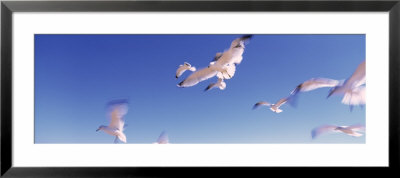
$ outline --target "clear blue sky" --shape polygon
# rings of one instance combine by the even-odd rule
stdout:
[[[357,138],[341,134],[322,135],[315,140],[311,140],[311,129],[326,124],[344,125],[365,124],[365,108],[355,107],[351,113],[347,105],[342,104],[340,95],[326,99],[329,89],[324,88],[300,94],[297,108],[286,105],[282,105],[283,112],[278,114],[271,111],[265,106],[252,111],[253,104],[261,100],[274,102],[287,95],[300,83],[314,77],[323,77],[335,79],[344,79],[350,76],[356,68],[365,58],[365,35],[254,35],[244,51],[242,64],[238,65],[234,78],[226,81],[227,86],[225,90],[213,89],[204,93],[206,86],[217,79],[213,78],[188,88],[177,88],[177,84],[189,75],[190,71],[185,72],[179,79],[175,79],[175,72],[178,66],[184,62],[188,62],[199,69],[208,65],[217,52],[221,52],[229,47],[231,42],[242,34],[234,35],[47,35],[37,34],[35,38],[35,143],[113,143],[114,137],[102,132],[95,132],[99,125],[107,125],[106,104],[113,99],[129,99],[129,110],[125,118],[127,126],[125,133],[129,144],[155,142],[162,131],[167,131],[171,143],[195,144],[236,143],[365,143],[365,136]]]

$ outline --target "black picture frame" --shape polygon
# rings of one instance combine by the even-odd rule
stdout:
[[[255,12],[272,11],[283,11],[306,12],[318,11],[347,12],[389,12],[389,128],[389,167],[375,167],[363,168],[359,167],[343,168],[352,171],[358,175],[361,168],[367,172],[372,170],[387,171],[392,171],[399,168],[399,132],[399,107],[396,103],[400,98],[399,80],[400,72],[400,1],[396,0],[385,1],[381,0],[371,0],[357,1],[349,0],[335,1],[329,0],[307,1],[266,0],[264,1],[1,1],[1,8],[1,176],[8,177],[116,177],[179,176],[183,173],[191,175],[212,175],[220,173],[229,175],[239,173],[250,174],[271,175],[271,172],[265,172],[266,170],[284,174],[292,172],[283,170],[279,167],[259,167],[255,168],[233,167],[195,167],[174,168],[168,167],[99,167],[37,168],[27,168],[13,167],[12,162],[12,67],[12,26],[13,12],[106,12],[147,11],[174,12],[197,11],[209,12],[222,11],[230,12],[241,11]],[[303,173],[309,172],[310,167],[302,167],[288,168]],[[315,168],[319,169],[331,169],[329,168]]]

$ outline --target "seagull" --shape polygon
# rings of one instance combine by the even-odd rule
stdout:
[[[218,78],[218,81],[215,83],[210,84],[204,91],[207,91],[213,88],[217,87],[221,90],[224,90],[226,88],[226,84],[223,80],[223,78]]]
[[[164,130],[160,135],[156,143],[155,141],[153,144],[169,144],[169,139],[167,134]]]
[[[192,68],[191,64],[190,64],[186,62],[185,61],[183,65],[179,65],[179,67],[176,72],[176,78],[178,78],[187,70],[189,70],[193,72],[197,70],[196,69],[194,66]]]
[[[215,65],[222,68],[223,67],[226,65],[231,64],[236,64],[236,65],[240,64],[243,58],[242,54],[243,55],[245,47],[245,42],[252,38],[252,35],[244,35],[244,36],[237,38],[231,42],[231,44],[230,48],[221,54],[219,53],[218,52],[215,59],[214,57],[215,63]]]
[[[259,107],[261,105],[262,105],[270,107],[270,110],[276,113],[279,113],[283,111],[280,109],[279,108],[284,104],[291,98],[287,97],[285,98],[280,99],[277,103],[273,104],[269,103],[270,102],[261,101],[257,103],[253,106],[253,109],[255,109]]]
[[[366,62],[365,60],[361,63],[360,63],[354,73],[346,80],[341,84],[332,88],[328,96],[326,97],[330,97],[332,95],[336,94],[340,94],[344,95],[342,102],[344,104],[350,105],[350,110],[355,105],[363,105],[366,103],[365,96],[366,71]]]
[[[312,135],[312,139],[314,139],[318,136],[324,133],[331,132],[341,132],[348,135],[355,137],[359,137],[363,135],[363,134],[359,132],[365,132],[365,126],[363,125],[342,126],[329,125],[325,125],[316,128],[312,130],[311,135]]]
[[[299,93],[301,92],[305,92],[313,90],[320,88],[329,87],[334,87],[340,84],[340,81],[332,79],[324,78],[312,78],[300,84],[293,90],[292,90],[290,94],[292,99],[290,104],[293,106],[296,106],[297,104],[297,98]]]
[[[110,124],[107,126],[101,125],[96,131],[102,130],[106,133],[111,135],[116,136],[114,142],[115,143],[119,142],[117,141],[119,140],[125,143],[126,143],[126,136],[123,132],[124,127],[125,123],[123,117],[127,114],[128,108],[127,104],[128,104],[126,100],[116,100],[109,103],[108,106],[110,110],[109,111],[109,115],[111,119]]]
[[[339,85],[340,82],[337,80],[325,78],[312,78],[298,85],[291,93],[291,95],[295,95],[300,92],[304,92],[314,90],[319,88],[328,87],[334,87],[338,85]]]
[[[236,69],[235,65],[239,64],[242,59],[242,55],[244,51],[244,45],[245,41],[246,41],[252,37],[252,35],[245,35],[232,41],[231,46],[228,50],[222,53],[217,53],[214,58],[214,60],[210,63],[208,67],[202,69],[192,73],[191,75],[177,85],[179,87],[190,87],[195,85],[202,81],[206,80],[215,76],[219,73],[222,73],[218,75],[228,79],[232,78],[231,73],[233,75]]]

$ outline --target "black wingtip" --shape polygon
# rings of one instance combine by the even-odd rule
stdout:
[[[252,35],[243,35],[241,38],[245,40],[248,39],[250,39],[254,36]]]
[[[183,82],[184,81],[180,82],[177,86],[182,88],[183,86],[182,87]]]
[[[178,78],[177,74],[176,76],[175,76],[177,80]]]
[[[254,104],[252,109],[254,110],[260,105],[256,103],[257,104]]]

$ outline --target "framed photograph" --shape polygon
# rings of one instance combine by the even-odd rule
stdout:
[[[183,172],[222,173],[228,171],[232,173],[251,171],[255,173],[281,168],[351,168],[386,171],[398,168],[399,159],[398,108],[394,101],[398,100],[399,40],[400,1],[150,1],[2,1],[1,6],[1,176],[111,177],[179,175]]]

